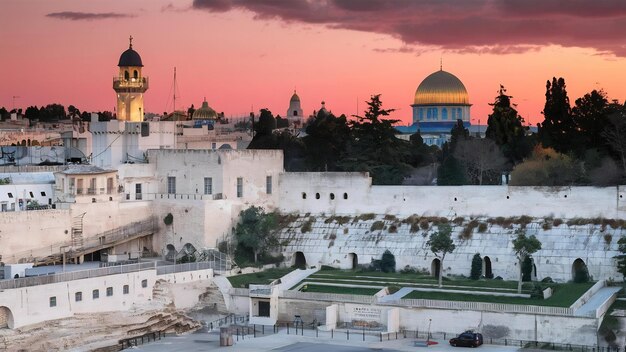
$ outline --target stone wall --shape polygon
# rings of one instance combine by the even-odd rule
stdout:
[[[282,249],[288,265],[295,264],[295,252],[303,252],[308,266],[329,265],[345,269],[352,268],[354,257],[359,265],[369,265],[373,259],[380,259],[385,250],[390,250],[395,257],[397,271],[407,266],[430,273],[434,272],[433,263],[435,257],[427,244],[430,234],[438,229],[434,223],[426,221],[427,229],[417,226],[416,232],[411,232],[411,224],[403,223],[404,217],[386,221],[382,214],[373,219],[355,221],[354,217],[344,218],[345,224],[337,224],[338,220],[323,216],[300,217],[282,230],[281,237],[290,243]],[[590,224],[569,226],[565,223],[554,227],[554,220],[548,220],[549,229],[544,219],[534,219],[524,227],[527,235],[535,235],[542,243],[542,249],[533,255],[537,278],[541,279],[549,276],[556,281],[568,281],[572,279],[572,267],[575,260],[580,259],[586,264],[593,279],[621,279],[621,274],[617,273],[614,256],[618,255],[617,240],[626,233],[622,228]],[[467,218],[459,226],[451,222],[453,229],[452,237],[456,246],[454,252],[447,255],[443,264],[444,275],[452,274],[469,276],[472,258],[476,252],[489,259],[494,277],[499,276],[508,280],[517,280],[519,268],[512,247],[512,242],[522,225],[513,224],[508,227],[489,222],[502,219],[488,218],[476,218],[477,223],[484,223],[486,227],[482,233],[475,227],[466,240],[462,234],[471,219]],[[311,230],[302,234],[303,228],[312,219],[316,220],[310,223]],[[376,222],[382,229],[372,230]]]
[[[310,173],[282,173],[280,181],[280,210],[287,213],[336,214],[354,214],[365,213],[388,214],[407,216],[412,214],[446,216],[478,216],[482,215],[507,217],[525,215],[537,217],[551,216],[564,218],[585,217],[626,218],[626,187],[532,187],[486,186],[373,186],[367,173]]]

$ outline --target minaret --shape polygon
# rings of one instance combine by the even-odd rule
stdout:
[[[129,48],[121,54],[118,65],[119,69],[119,75],[113,79],[113,88],[117,94],[117,119],[120,121],[131,121],[135,122],[144,120],[143,94],[148,88],[148,78],[142,76],[142,69],[143,65],[140,55],[133,49],[132,36],[129,36]]]
[[[301,124],[303,116],[303,111],[301,105],[300,99],[295,90],[290,100],[289,107],[287,111],[286,117],[290,122],[291,125],[298,128]]]

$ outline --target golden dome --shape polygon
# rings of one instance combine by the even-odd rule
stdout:
[[[416,91],[414,101],[414,105],[469,105],[469,97],[466,89],[462,82],[454,75],[445,71],[441,70],[431,74],[422,81]]]
[[[195,120],[216,120],[218,116],[217,115],[216,111],[210,107],[205,99],[203,102],[201,107],[196,110],[193,114],[192,119]]]

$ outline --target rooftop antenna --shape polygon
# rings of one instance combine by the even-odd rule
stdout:
[[[176,110],[175,108],[176,106],[176,67],[174,67],[174,80],[173,101],[173,112],[177,111]],[[132,44],[132,41],[131,42]]]
[[[15,100],[21,98],[20,96],[14,96],[16,95],[12,96],[12,105],[13,105],[12,109],[15,110]]]
[[[440,71],[442,71],[442,56],[440,56]]]

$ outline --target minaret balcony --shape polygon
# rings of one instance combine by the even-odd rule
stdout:
[[[113,89],[117,91],[124,92],[144,92],[148,89],[149,85],[149,81],[147,77],[135,78],[131,78],[127,79],[118,77],[113,77]]]

